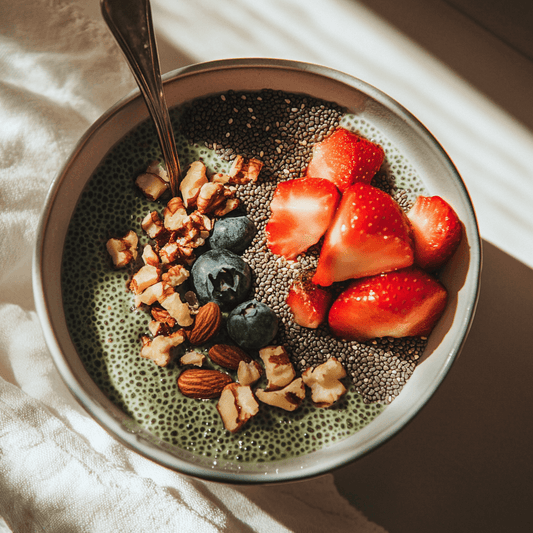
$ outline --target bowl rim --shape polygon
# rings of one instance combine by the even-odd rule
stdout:
[[[44,254],[44,241],[55,200],[74,162],[92,137],[124,107],[142,98],[139,90],[135,89],[114,104],[93,123],[79,140],[50,186],[39,223],[32,268],[33,291],[36,308],[46,341],[55,365],[68,388],[78,402],[100,426],[130,449],[172,470],[203,479],[237,484],[250,483],[276,483],[301,480],[321,475],[355,461],[385,443],[411,422],[441,385],[463,347],[472,324],[479,296],[482,256],[481,240],[476,215],[466,186],[445,150],[426,127],[411,113],[395,100],[375,87],[353,76],[325,66],[289,60],[261,58],[239,58],[212,61],[186,66],[167,73],[163,76],[164,88],[178,78],[208,71],[238,68],[262,68],[304,71],[323,77],[329,78],[362,92],[379,103],[392,110],[432,143],[434,148],[453,174],[467,205],[473,230],[468,243],[470,247],[470,262],[467,275],[472,276],[471,290],[467,295],[469,304],[459,328],[458,339],[436,377],[418,398],[412,409],[402,415],[376,438],[359,447],[357,453],[330,458],[324,463],[318,463],[295,472],[266,475],[260,472],[221,471],[191,464],[154,447],[148,442],[128,430],[107,412],[106,407],[95,401],[79,382],[74,370],[63,354],[49,314],[43,270]],[[394,402],[386,408],[391,409]]]

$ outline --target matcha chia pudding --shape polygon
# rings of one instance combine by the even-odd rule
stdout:
[[[302,455],[329,445],[355,433],[380,414],[399,393],[415,369],[425,347],[428,335],[445,307],[446,295],[438,280],[438,265],[421,269],[416,217],[410,215],[426,191],[416,172],[380,131],[333,103],[298,94],[267,90],[255,92],[228,92],[195,100],[170,111],[183,173],[180,195],[172,199],[153,124],[145,121],[112,148],[85,188],[69,225],[62,264],[63,301],[70,335],[89,374],[109,399],[162,442],[217,462],[264,462]],[[422,318],[407,310],[398,335],[396,314],[394,328],[353,305],[370,299],[359,295],[366,290],[375,293],[378,280],[381,288],[410,283],[418,293],[431,285],[431,310]],[[361,238],[364,260],[350,260],[358,255],[339,237],[374,204],[392,213],[378,235],[386,244],[385,260],[374,254],[366,234]],[[331,157],[345,165],[347,138],[372,154],[352,163],[364,177],[344,184],[326,174]],[[342,215],[356,204],[355,198],[366,198],[364,209],[347,224]]]

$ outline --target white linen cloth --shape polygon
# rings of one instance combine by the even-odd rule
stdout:
[[[379,533],[385,530],[371,522],[339,496],[331,475],[309,481],[272,487],[235,487],[191,479],[164,468],[132,452],[113,439],[80,408],[62,382],[44,342],[32,299],[31,264],[37,226],[47,189],[81,135],[100,114],[135,87],[132,76],[103,23],[88,20],[78,6],[65,0],[24,0],[18,2],[0,1],[0,404],[0,518],[0,531],[61,533],[86,532],[203,532],[354,531]]]

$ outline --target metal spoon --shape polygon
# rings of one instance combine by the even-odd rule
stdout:
[[[151,9],[149,0],[101,0],[101,9],[103,17],[110,30],[124,54],[140,89],[154,123],[170,180],[171,191],[173,196],[177,196],[181,170],[173,133],[166,101],[164,96],[157,50],[152,21]]]

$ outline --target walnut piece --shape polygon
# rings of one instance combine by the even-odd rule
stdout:
[[[188,263],[194,259],[194,252],[192,247],[188,246],[181,245],[174,241],[170,241],[162,247],[159,251],[159,253],[162,263],[167,264],[179,262]]]
[[[168,232],[164,226],[164,224],[159,215],[156,211],[152,211],[141,221],[141,226],[146,233],[150,238],[159,240],[165,238],[165,236],[168,236]]]
[[[258,400],[269,405],[278,407],[287,411],[293,411],[299,407],[305,398],[305,386],[302,378],[301,377],[294,380],[283,388],[279,390],[267,391],[260,389],[256,390],[256,396]]]
[[[199,247],[204,245],[206,240],[209,236],[211,230],[213,226],[211,219],[197,210],[190,214],[188,223],[187,246]]]
[[[205,165],[200,161],[196,161],[191,164],[186,174],[181,181],[180,186],[180,191],[186,208],[195,207],[201,187],[208,182]]]
[[[340,362],[336,358],[332,357],[325,362],[313,369],[308,367],[303,373],[302,378],[305,384],[310,388],[312,393],[311,398],[314,404],[318,407],[322,407],[327,408],[334,404],[342,395],[346,393],[346,388],[340,380],[346,376],[346,371]]]
[[[188,291],[183,295],[185,300],[191,309],[196,311],[199,309],[200,305],[198,298],[195,292],[193,291]]]
[[[208,182],[203,185],[202,186],[199,192],[197,200],[197,207],[200,212],[207,213],[212,211],[226,200],[224,194],[225,188],[223,184],[219,183]]]
[[[218,207],[213,211],[213,215],[217,217],[222,217],[228,213],[234,210],[239,206],[240,202],[238,198],[231,197],[226,200],[224,204]]]
[[[173,291],[170,286],[170,290],[166,289],[164,295],[159,299],[159,303],[167,310],[171,317],[175,319],[180,326],[185,327],[192,325],[194,320],[191,315],[188,305],[182,302],[179,294]]]
[[[253,158],[248,159],[241,155],[236,156],[228,173],[216,173],[211,177],[211,181],[215,183],[234,185],[240,185],[252,182],[254,183],[258,181],[259,174],[264,164],[260,160]]]
[[[169,186],[167,182],[163,180],[160,176],[148,172],[139,175],[136,179],[135,183],[147,198],[152,201],[156,201],[160,196],[168,190]]]
[[[122,268],[131,262],[136,260],[138,255],[137,247],[138,245],[138,235],[131,229],[123,238],[112,238],[107,241],[106,246],[107,250],[111,257],[115,268]]]
[[[252,158],[248,159],[240,155],[237,155],[233,162],[232,166],[227,174],[230,176],[229,182],[236,184],[245,184],[251,182],[256,182],[263,165],[263,164],[260,160]]]
[[[189,278],[189,272],[184,266],[180,265],[173,265],[166,271],[168,272],[163,273],[161,278],[164,283],[169,286],[175,287],[180,285]]]
[[[229,383],[223,390],[216,406],[226,429],[233,433],[237,431],[252,417],[258,412],[259,406],[254,396],[250,387],[239,383]]]
[[[142,336],[142,347],[140,355],[144,358],[150,359],[157,365],[162,367],[167,366],[171,359],[170,352],[171,348],[178,346],[185,340],[185,336],[182,330],[179,330],[167,336],[160,335],[152,339],[146,336]]]
[[[244,385],[251,385],[257,382],[260,378],[263,372],[261,367],[259,363],[253,360],[249,362],[240,361],[237,371],[237,376],[238,382]]]
[[[296,373],[287,352],[283,346],[268,346],[259,350],[259,354],[264,363],[266,375],[268,382],[266,390],[268,391],[281,389],[290,383],[295,378]]]
[[[187,211],[181,198],[177,197],[172,197],[169,201],[163,211],[164,223],[165,228],[170,231],[175,231],[182,228],[184,220],[187,219]]]
[[[180,363],[183,365],[191,365],[199,367],[203,366],[206,358],[205,355],[200,352],[196,351],[189,351],[183,355],[180,359]]]
[[[143,304],[147,305],[151,305],[160,300],[165,292],[165,285],[161,282],[159,282],[150,286],[141,293],[135,296],[135,306],[139,307]]]
[[[150,244],[146,244],[143,250],[142,259],[146,265],[150,265],[155,267],[159,267],[160,261],[159,257]]]
[[[160,269],[155,266],[149,265],[144,265],[134,274],[131,281],[129,285],[130,290],[136,294],[140,294],[144,291],[149,287],[155,284],[160,281],[160,277],[161,273]]]
[[[175,326],[177,320],[171,316],[167,310],[163,308],[156,305],[153,305],[150,309],[151,314],[154,320],[160,323],[166,324],[171,328]]]
[[[208,182],[201,187],[197,200],[197,209],[202,213],[220,217],[239,206],[239,200],[234,197],[236,189],[228,187],[221,183],[213,182]]]
[[[175,242],[182,247],[196,248],[204,245],[207,238],[208,238],[213,225],[211,219],[206,215],[197,210],[196,210],[182,220],[181,227],[176,229],[172,234],[170,242]]]

